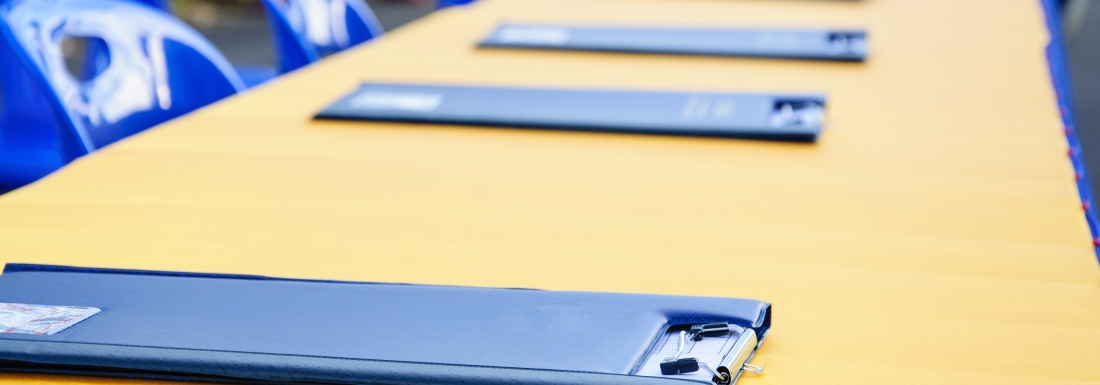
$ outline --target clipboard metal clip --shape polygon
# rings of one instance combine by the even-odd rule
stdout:
[[[735,332],[741,330],[741,328],[727,323],[721,322],[723,323],[714,323],[692,326],[690,330],[691,334],[691,339],[694,341],[699,341],[703,339],[703,337],[720,336],[725,335],[731,332]]]
[[[661,360],[659,366],[662,375],[674,375],[694,373],[703,370],[711,374],[713,382],[717,385],[728,385],[734,382],[745,372],[757,374],[762,373],[769,357],[759,366],[753,365],[749,362],[754,355],[758,344],[757,335],[753,330],[726,323],[712,323],[708,324],[694,325],[688,330],[679,330],[676,353]],[[682,357],[687,349],[688,339],[697,345],[707,337],[717,337],[732,338],[733,342],[725,352],[721,357],[703,357],[713,364],[718,361],[717,367],[713,367],[696,357]]]
[[[715,370],[705,363],[693,357],[684,358],[680,358],[685,348],[685,343],[687,331],[680,331],[679,336],[677,352],[672,356],[665,358],[660,364],[662,375],[668,375],[690,373],[703,369],[712,375],[712,380],[717,384],[729,384],[731,380],[730,374],[721,372]],[[703,338],[696,334],[693,328],[693,338]]]
[[[855,54],[862,55],[866,54],[867,49],[866,32],[848,31],[838,31],[827,35],[828,42],[831,51],[835,54]]]
[[[783,100],[777,100],[774,105],[769,120],[772,127],[807,126],[812,126],[819,125],[824,119],[824,106],[821,102],[812,100],[785,99]]]

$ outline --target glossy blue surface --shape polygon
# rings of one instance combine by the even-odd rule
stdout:
[[[536,24],[503,24],[480,43],[481,47],[567,50],[719,56],[764,57],[794,59],[851,61],[864,61],[867,53],[867,33],[861,30],[766,28],[710,28],[688,27],[616,26],[579,26]]]
[[[362,0],[261,0],[265,9],[275,46],[276,66],[280,73],[289,72],[307,65],[318,60],[324,56],[372,39],[384,33],[382,27],[367,4]]]
[[[162,9],[168,12],[172,12],[173,8],[170,0],[132,0],[142,3],[158,8]]]
[[[0,87],[4,96],[0,110],[0,191],[12,189],[33,181],[77,158],[118,140],[236,93],[245,87],[225,58],[200,34],[162,10],[134,2],[106,0],[13,0],[0,4]],[[61,47],[62,41],[71,38],[85,38],[92,50],[107,53],[91,58],[83,70],[90,79],[80,80],[68,72]]]
[[[277,77],[278,73],[273,66],[269,66],[245,64],[234,64],[234,69],[248,89]],[[97,63],[101,63],[105,61],[108,56],[107,51],[100,44],[93,44],[89,43],[86,49],[85,60],[83,64],[82,73],[83,78],[89,78],[93,76],[97,73]],[[173,7],[170,0],[119,0],[122,1],[133,1],[164,10],[170,13],[174,12]]]
[[[270,80],[278,76],[278,73],[274,66],[246,64],[234,64],[234,69],[238,74],[244,83],[246,87],[251,88]]]
[[[82,79],[90,79],[103,70],[105,66],[109,61],[109,52],[105,44],[100,40],[89,40],[85,49],[85,55],[80,74]],[[170,0],[128,0],[148,5],[157,8],[162,9],[170,13],[174,12]]]
[[[315,117],[325,119],[382,121],[489,126],[650,134],[812,141],[819,135],[826,106],[826,97],[819,95],[784,95],[751,93],[578,89],[375,83],[367,83],[321,112]]]
[[[657,337],[670,325],[716,322],[728,322],[751,328],[763,338],[770,326],[769,303],[749,299],[415,285],[283,279],[262,277],[89,269],[9,264],[0,278],[0,302],[101,308],[103,312],[55,335],[0,334],[0,339],[100,346],[117,346],[321,357],[621,374],[630,374],[646,356]],[[186,362],[166,369],[174,373],[203,373],[210,368]],[[105,361],[90,346],[78,359],[86,365]],[[364,383],[350,377],[345,383]],[[130,365],[128,360],[110,365]]]
[[[469,4],[474,2],[476,0],[436,0],[436,8],[439,9],[452,6]]]

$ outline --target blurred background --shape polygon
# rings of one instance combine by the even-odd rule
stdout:
[[[1100,0],[1070,0],[1063,3],[1063,21],[1069,53],[1075,100],[1075,116],[1078,127],[1078,136],[1081,142],[1093,192],[1100,191]]]
[[[1100,192],[1100,0],[1061,0],[1063,25],[1069,51],[1078,134],[1083,146],[1086,165],[1093,191]],[[274,56],[269,29],[259,0],[171,0],[177,15],[207,37],[235,64],[254,65],[270,67],[274,64]],[[393,30],[435,11],[435,0],[366,0],[386,31]],[[69,68],[76,74],[84,47],[77,44],[65,47]],[[1023,0],[1033,1],[1039,6],[1039,0]]]
[[[270,35],[261,4],[258,0],[173,0],[173,5],[179,17],[197,29],[215,44],[232,63],[251,64],[269,66],[274,65],[274,55]],[[435,9],[434,0],[366,0],[386,31],[392,30],[428,14]]]
[[[1063,23],[1070,54],[1079,137],[1082,142],[1093,191],[1100,191],[1100,0],[1064,0],[1063,5]],[[264,65],[273,66],[273,53],[269,32],[259,0],[173,0],[179,16],[206,36],[234,63]],[[428,14],[434,10],[434,0],[366,0],[386,30],[393,30]]]

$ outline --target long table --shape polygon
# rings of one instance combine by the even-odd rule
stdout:
[[[757,298],[774,303],[774,326],[758,357],[772,356],[763,375],[743,378],[743,384],[1079,384],[1100,382],[1100,272],[1078,196],[1044,52],[1049,37],[1038,0],[894,0],[842,1],[717,0],[488,0],[441,11],[367,44],[94,153],[39,182],[0,197],[0,262],[270,275],[287,277]],[[315,121],[310,116],[366,80],[452,84],[679,90],[825,92],[830,98],[826,133],[815,144],[387,123]],[[870,31],[871,57],[863,64],[759,59],[477,49],[475,43],[501,21],[716,26],[864,26]],[[3,375],[2,384],[134,382],[88,378]]]

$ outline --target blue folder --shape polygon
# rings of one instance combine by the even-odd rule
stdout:
[[[599,27],[505,24],[500,26],[480,43],[481,47],[595,51],[721,56],[734,56],[849,61],[865,61],[868,49],[866,32],[861,30],[817,29],[786,29],[768,28],[746,29],[646,27]]]
[[[316,115],[320,119],[335,119],[515,127],[652,134],[813,141],[821,131],[825,110],[825,97],[817,95],[782,95],[714,92],[677,92],[491,87],[367,83]]]
[[[770,304],[747,299],[505,289],[285,279],[256,276],[202,274],[8,264],[0,278],[0,324],[15,322],[10,310],[79,312],[87,318],[39,317],[22,334],[8,329],[0,333],[0,371],[253,383],[418,384],[460,383],[475,384],[679,384],[692,383],[727,384],[735,381],[770,328]],[[681,347],[676,362],[687,360],[693,346],[698,348],[698,370],[662,374],[675,347]],[[726,350],[721,356],[704,357],[705,345]],[[50,325],[52,332],[34,333],[35,327]]]

